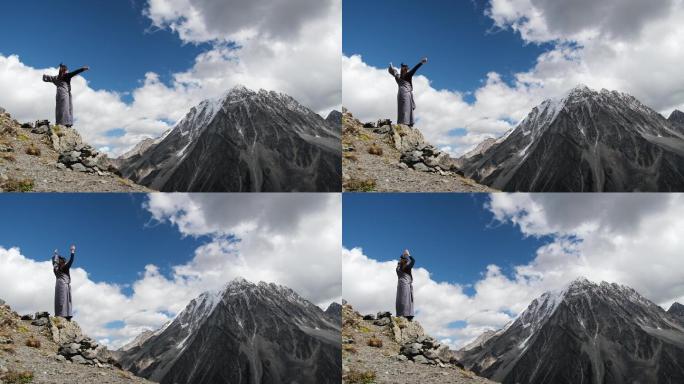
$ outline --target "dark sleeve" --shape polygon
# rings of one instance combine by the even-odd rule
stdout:
[[[420,62],[414,66],[408,73],[407,75],[410,77],[412,77],[415,73],[423,64],[424,63]]]
[[[55,272],[55,274],[58,270],[58,258],[55,256],[52,257],[53,272]]]
[[[85,68],[81,68],[71,72],[67,73],[66,76],[67,78],[71,78],[85,71]]]
[[[57,78],[57,76],[43,75],[42,78],[44,82],[49,82],[54,83]]]
[[[70,269],[71,266],[74,260],[75,253],[71,253],[71,255],[69,261],[65,264],[64,269]]]
[[[415,263],[415,259],[411,256],[409,256],[410,260],[411,261],[407,264],[406,268],[410,270],[411,269],[412,269]]]

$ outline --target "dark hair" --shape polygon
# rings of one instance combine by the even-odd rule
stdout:
[[[66,258],[60,255],[59,257],[58,255],[58,261],[62,263],[66,263]]]
[[[60,63],[59,68],[58,76],[60,76],[64,75],[67,71],[68,67],[64,64]]]

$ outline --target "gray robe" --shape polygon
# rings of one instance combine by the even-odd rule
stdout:
[[[415,73],[423,64],[419,63],[415,66],[403,76],[394,68],[390,67],[389,70],[390,74],[394,77],[398,85],[397,103],[398,107],[398,112],[397,123],[412,126],[414,125],[414,116],[413,112],[416,107],[414,101],[412,83],[412,78]]]
[[[411,270],[415,262],[413,257],[409,256],[410,260],[408,264],[402,270],[398,264],[396,270],[398,280],[396,298],[396,316],[404,316],[402,317],[414,316],[413,290],[412,283],[412,277]]]
[[[84,67],[75,71],[63,74],[62,76],[55,76],[43,75],[43,81],[52,83],[57,87],[56,96],[56,125],[61,125],[69,127],[73,125],[73,108],[70,82],[72,78],[85,70]]]
[[[72,253],[68,262],[60,269],[59,266],[58,256],[54,255],[52,259],[53,267],[53,271],[56,277],[55,292],[54,302],[55,308],[55,316],[66,317],[72,317],[72,306],[70,282],[71,282],[69,270],[74,260],[74,254]]]

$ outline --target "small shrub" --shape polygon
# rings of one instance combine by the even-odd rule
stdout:
[[[370,328],[364,326],[360,326],[362,327],[359,327],[359,331],[363,333],[369,333],[371,332]]]
[[[344,152],[344,158],[349,160],[352,161],[358,161],[358,160],[357,156],[353,153],[349,152]]]
[[[17,136],[17,137],[20,141],[27,142],[30,140],[29,137],[22,133]]]
[[[8,354],[14,354],[16,351],[14,346],[9,344],[0,344],[0,351],[4,352]]]
[[[17,329],[17,331],[23,334],[25,334],[29,332],[29,330],[26,326],[22,325],[20,325]]]
[[[342,348],[343,350],[349,353],[353,353],[353,354],[357,353],[357,350],[354,345],[350,344],[344,344]]]
[[[33,382],[33,373],[30,371],[18,371],[10,370],[2,377],[4,382],[8,384],[24,384]]]
[[[51,128],[53,133],[59,137],[63,137],[64,136],[64,132],[62,130],[61,126],[57,125]]]
[[[8,192],[29,192],[33,191],[34,185],[33,180],[29,179],[19,179],[9,178],[2,186],[3,189]]]
[[[362,180],[356,179],[352,179],[346,182],[344,186],[346,190],[350,191],[359,192],[371,192],[375,190],[376,186],[376,182],[371,179]]]
[[[378,156],[382,156],[383,154],[383,149],[375,143],[373,143],[368,149],[368,153],[374,155]]]
[[[383,344],[382,340],[374,335],[375,336],[370,337],[367,344],[371,347],[381,348],[383,345]]]
[[[40,348],[41,344],[40,340],[39,340],[32,336],[27,339],[25,343],[26,345],[26,346],[34,348]]]
[[[39,147],[32,143],[26,149],[26,154],[34,156],[39,156],[41,155],[41,151]]]
[[[16,159],[14,155],[10,153],[0,153],[0,159],[11,162],[16,162]]]
[[[376,376],[375,372],[371,371],[358,371],[354,369],[350,369],[350,371],[346,374],[345,378],[347,383],[354,384],[371,384],[375,383]]]

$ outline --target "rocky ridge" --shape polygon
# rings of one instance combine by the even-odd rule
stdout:
[[[56,384],[79,383],[105,383],[112,384],[135,383],[152,383],[119,368],[107,349],[92,339],[84,335],[75,321],[69,322],[62,318],[49,316],[48,312],[41,312],[20,316],[0,299],[0,384],[23,383]]]
[[[485,192],[493,190],[464,177],[456,162],[448,154],[428,143],[417,128],[394,124],[388,119],[381,119],[376,122],[362,123],[343,107],[342,119],[343,171],[343,187],[345,191],[412,192],[445,192],[449,191],[468,192]]]
[[[77,131],[72,128],[51,125],[48,120],[40,120],[33,123],[20,123],[3,110],[0,114],[0,191],[37,192],[151,192],[148,188],[138,185],[127,179],[122,178],[117,170],[106,156],[90,146],[84,143]]]
[[[417,321],[409,321],[402,317],[394,317],[387,311],[363,316],[354,310],[351,305],[343,301],[342,312],[343,319],[342,340],[343,383],[435,383],[468,384],[469,383],[493,383],[464,369],[447,346],[426,334]]]

